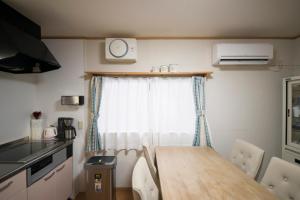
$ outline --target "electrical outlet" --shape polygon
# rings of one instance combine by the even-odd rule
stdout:
[[[79,130],[83,129],[83,121],[79,120],[78,123],[78,128]]]

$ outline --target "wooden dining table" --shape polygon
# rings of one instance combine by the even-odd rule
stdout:
[[[156,150],[156,157],[162,200],[244,200],[273,200],[277,199],[274,195],[261,185],[249,177],[241,170],[218,154],[216,151],[211,148],[205,147],[158,147]]]

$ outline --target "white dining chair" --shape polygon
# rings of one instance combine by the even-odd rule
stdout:
[[[145,158],[144,157],[140,157],[137,162],[134,168],[132,178],[132,187],[134,200],[158,200],[159,198],[159,191],[150,173],[150,171],[147,163]]]
[[[286,161],[278,158],[276,157],[272,157],[267,169],[261,182],[262,185],[264,186],[281,200],[300,200],[300,167]]]
[[[152,177],[157,186],[159,186],[158,180],[157,171],[156,167],[154,163],[155,156],[153,156],[153,154],[149,146],[150,145],[143,145],[143,152],[146,160]]]
[[[243,171],[250,177],[254,179],[256,178],[261,165],[263,159],[264,151],[256,146],[243,140],[237,139],[232,149],[232,151],[230,157],[231,162],[238,167]]]

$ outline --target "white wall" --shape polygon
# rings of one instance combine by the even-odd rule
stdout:
[[[83,165],[85,161],[85,155],[84,151],[88,111],[87,107],[88,101],[88,80],[84,81],[84,70],[115,71],[149,71],[151,67],[171,63],[180,65],[178,71],[197,71],[203,69],[211,69],[216,70],[207,83],[207,103],[208,115],[216,150],[221,153],[224,157],[228,157],[233,143],[236,138],[241,138],[253,143],[266,150],[262,173],[266,167],[271,156],[280,156],[281,148],[281,78],[300,72],[299,68],[286,67],[280,70],[270,69],[263,67],[232,67],[216,68],[211,66],[211,48],[214,43],[222,41],[216,40],[138,40],[138,62],[134,64],[118,65],[112,65],[104,62],[104,42],[100,40],[49,40],[44,41],[63,67],[59,70],[41,74],[36,77],[31,75],[12,75],[0,72],[0,89],[2,93],[0,97],[0,107],[1,111],[0,122],[1,128],[0,137],[0,144],[29,135],[30,115],[34,110],[41,110],[48,125],[56,123],[58,117],[73,117],[77,120],[84,120],[84,130],[79,130],[74,145],[74,164],[75,192],[84,191],[84,176]],[[296,63],[300,64],[300,38],[296,41],[290,40],[264,40],[274,44],[276,52],[276,63],[287,65]],[[136,154],[133,150],[129,152],[122,152],[118,153],[117,182],[117,187],[130,187],[132,169],[136,159]],[[81,95],[85,94],[86,106],[74,107],[60,105],[60,95]],[[250,40],[241,42],[254,42]]]
[[[221,41],[211,40],[138,40],[138,62],[130,65],[112,65],[104,62],[104,42],[100,40],[44,40],[50,49],[62,65],[62,69],[38,76],[37,97],[41,110],[45,112],[48,124],[55,123],[58,116],[69,116],[84,121],[85,129],[79,133],[74,145],[75,165],[76,192],[84,190],[84,178],[83,167],[85,154],[84,150],[88,111],[87,106],[88,98],[88,80],[84,81],[83,76],[85,70],[114,71],[149,71],[151,67],[169,63],[180,64],[180,71],[195,71],[203,69],[211,69],[216,70],[207,83],[207,103],[208,115],[216,150],[221,153],[224,157],[228,156],[235,138],[242,138],[263,148],[266,152],[263,168],[263,172],[271,156],[280,156],[281,146],[281,78],[292,74],[291,68],[287,68],[277,71],[262,67],[215,68],[211,66],[211,45]],[[131,174],[136,158],[136,151],[118,153],[117,178],[117,187],[129,187],[131,183]],[[266,40],[275,45],[277,61],[284,65],[292,63],[293,40]],[[59,106],[59,100],[61,95],[82,94],[86,96],[86,106],[75,109]]]
[[[83,121],[85,106],[62,106],[60,103],[61,96],[66,95],[84,95],[84,70],[83,41],[79,40],[44,40],[45,43],[62,66],[61,69],[38,75],[37,90],[37,96],[38,106],[40,110],[45,113],[45,118],[47,125],[56,124],[58,117],[71,117],[75,119],[74,125],[77,129],[77,136],[74,142],[73,148],[74,152],[73,158],[74,164],[74,174],[75,183],[74,188],[77,192],[79,187],[80,172],[83,172],[83,166],[84,160],[83,156],[84,152],[84,142],[85,134],[83,134],[83,130],[78,130],[78,120]]]
[[[138,41],[138,63],[127,65],[118,64],[112,65],[104,61],[104,41],[96,40],[86,40],[86,69],[90,70],[109,71],[150,71],[152,66],[159,66],[165,64],[179,64],[178,71],[198,71],[204,69],[211,69],[215,70],[212,78],[208,79],[207,86],[207,104],[208,115],[216,150],[225,157],[228,157],[233,143],[236,138],[244,139],[262,148],[266,151],[262,171],[264,171],[269,161],[271,156],[281,156],[281,150],[281,78],[289,75],[293,72],[291,67],[285,67],[281,70],[277,71],[264,67],[226,67],[220,68],[212,67],[211,62],[211,53],[213,44],[219,42],[224,42],[219,40],[142,40]],[[275,47],[276,63],[283,65],[292,65],[293,40],[260,40],[256,42],[263,42],[273,43]],[[118,156],[119,162],[117,168],[117,186],[122,187],[130,186],[131,173],[132,167],[136,159],[133,152],[125,159],[123,154]],[[238,42],[255,42],[254,40],[236,40]],[[230,42],[235,40],[226,40],[226,42]]]
[[[1,127],[0,136],[0,144],[6,143],[15,140],[25,137],[30,135],[30,124],[31,114],[36,108],[36,80],[35,76],[26,74],[27,75],[17,75],[1,72],[0,73],[0,93],[1,91],[0,100],[0,129]]]
[[[299,38],[295,41],[294,46],[294,70],[293,75],[300,76],[300,38]]]

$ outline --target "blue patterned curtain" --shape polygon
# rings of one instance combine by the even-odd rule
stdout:
[[[205,146],[212,147],[212,143],[211,139],[210,130],[208,124],[207,117],[206,119],[205,96],[205,86],[206,78],[204,77],[193,77],[193,89],[194,95],[195,111],[196,115],[195,132],[193,143],[193,146]]]
[[[90,90],[91,106],[90,111],[89,126],[87,138],[87,142],[86,151],[89,152],[95,152],[101,150],[101,140],[100,136],[98,132],[98,126],[97,122],[99,117],[99,108],[101,99],[102,81],[102,77],[93,76],[90,82]]]

